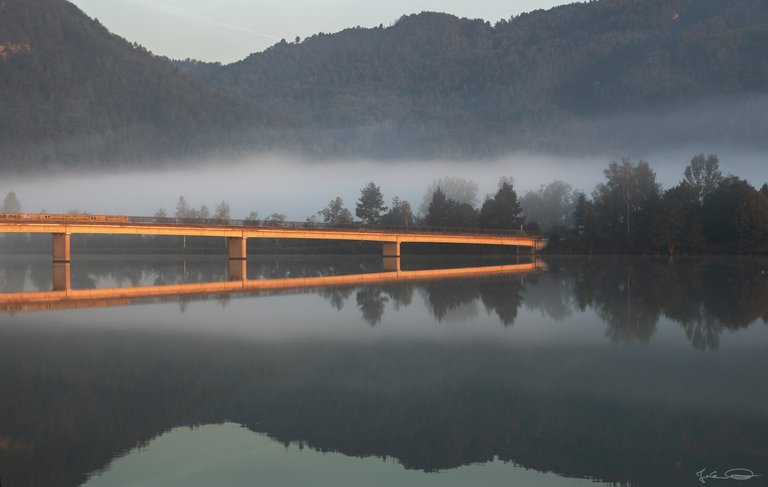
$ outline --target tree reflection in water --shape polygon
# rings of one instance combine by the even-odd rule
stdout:
[[[742,329],[759,320],[768,323],[768,264],[766,259],[710,258],[679,258],[673,262],[652,258],[550,258],[547,272],[493,279],[473,278],[318,288],[314,292],[326,299],[334,309],[341,311],[353,294],[363,322],[374,327],[381,323],[389,309],[396,311],[411,305],[415,293],[420,296],[437,322],[464,323],[476,318],[479,304],[490,314],[495,314],[504,326],[513,325],[522,306],[555,321],[565,320],[576,311],[593,310],[606,325],[606,337],[616,344],[647,343],[655,334],[658,321],[664,317],[679,324],[693,347],[699,350],[713,350],[718,348],[722,331]],[[226,268],[219,259],[142,259],[113,261],[105,258],[83,259],[71,268],[73,288],[90,289],[107,284],[115,286],[166,285],[189,282],[226,281]],[[356,259],[288,258],[262,259],[248,263],[248,279],[272,279],[380,272],[380,258]],[[41,277],[50,273],[50,263],[43,259],[31,262],[9,259],[0,269],[0,291],[9,292],[31,287],[40,290],[49,289],[51,282]],[[178,297],[180,309],[183,313],[190,301],[205,298]],[[232,297],[220,296],[218,301],[225,307]]]

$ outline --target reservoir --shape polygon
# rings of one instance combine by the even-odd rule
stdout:
[[[729,469],[746,478],[740,485],[765,485],[768,468],[768,258],[547,257],[526,270],[441,278],[397,280],[254,291],[93,301],[75,306],[0,307],[0,477],[2,486],[389,485],[723,485]],[[104,289],[228,281],[227,259],[221,256],[116,257],[81,253],[71,260],[71,289]],[[384,273],[381,257],[254,255],[247,262],[248,281]],[[7,256],[0,260],[0,293],[50,291],[53,278],[49,255],[37,257]],[[403,256],[402,270],[486,267],[530,262],[515,257]]]

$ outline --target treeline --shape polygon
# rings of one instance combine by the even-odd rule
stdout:
[[[415,226],[439,227],[453,229],[497,230],[545,235],[549,237],[549,253],[624,254],[768,253],[768,181],[759,189],[735,175],[724,176],[720,170],[718,156],[699,154],[691,159],[677,185],[664,191],[649,163],[623,158],[620,162],[612,161],[603,172],[605,180],[588,195],[558,180],[526,193],[519,199],[510,177],[500,177],[497,192],[487,195],[481,205],[478,201],[478,187],[473,181],[457,177],[446,177],[435,180],[427,189],[417,210],[408,201],[395,196],[387,207],[382,189],[372,181],[362,187],[353,212],[346,207],[342,198],[338,195],[316,213],[307,217],[304,225],[337,227],[356,226],[409,228]],[[162,208],[153,214],[155,218],[200,219],[228,223],[232,221],[229,204],[223,200],[210,211],[206,205],[196,209],[181,195],[172,216]],[[275,226],[286,224],[286,215],[276,212],[262,219],[254,209],[244,218],[245,224]],[[21,205],[15,193],[10,191],[1,206],[4,213],[21,213]],[[139,237],[130,244],[158,242],[167,247],[174,247],[174,241],[162,238]],[[201,247],[220,247],[215,239],[198,238]],[[317,243],[299,242],[299,246],[314,247]],[[14,236],[9,240],[17,242],[21,236]]]
[[[476,208],[471,204],[477,200],[477,186],[471,181],[454,177],[448,177],[435,181],[427,190],[419,213],[414,214],[410,202],[394,196],[391,207],[384,206],[384,197],[380,187],[372,181],[360,189],[360,198],[356,201],[355,214],[359,219],[359,223],[369,226],[393,226],[406,228],[410,225],[467,229],[478,228],[505,230],[523,230],[524,215],[510,178],[500,178],[497,192],[493,195],[488,195],[480,208]],[[343,199],[338,196],[316,214],[322,218],[323,223],[336,226],[356,224],[352,214],[344,205]],[[313,222],[316,216],[310,216],[307,221]]]
[[[394,197],[390,208],[386,207],[381,189],[372,182],[363,187],[355,208],[355,214],[365,225],[421,225],[435,227],[494,229],[543,234],[549,236],[548,252],[625,254],[692,253],[768,253],[768,182],[758,189],[745,180],[733,175],[724,176],[720,171],[718,156],[699,154],[691,159],[677,185],[664,191],[649,163],[624,158],[619,162],[611,162],[604,171],[605,182],[598,184],[589,196],[559,179],[527,193],[519,200],[510,178],[500,178],[498,191],[477,207],[477,184],[455,176],[436,180],[427,190],[418,213],[414,214],[410,202]],[[324,223],[335,225],[353,224],[355,220],[339,196],[318,212]]]
[[[576,194],[573,203],[573,226],[563,235],[558,229],[552,234],[551,251],[564,250],[585,253],[735,253],[768,253],[768,183],[757,189],[747,181],[733,175],[723,176],[719,169],[719,161],[716,155],[700,154],[692,158],[679,184],[663,191],[650,165],[643,161],[635,162],[625,158],[620,162],[613,162],[604,170],[605,182],[598,185],[589,197],[582,193]]]

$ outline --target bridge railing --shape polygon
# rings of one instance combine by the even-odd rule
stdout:
[[[259,220],[245,219],[187,218],[167,217],[125,216],[116,216],[81,214],[14,214],[0,213],[0,222],[5,221],[14,222],[18,221],[27,222],[72,223],[77,222],[107,224],[112,223],[127,223],[159,225],[217,226],[260,228],[308,229],[342,231],[356,231],[414,233],[455,234],[478,235],[519,236],[541,237],[537,234],[528,232],[521,229],[494,229],[474,227],[443,227],[419,225],[369,225],[358,222],[347,223],[343,224],[312,221],[297,222],[269,219]]]
[[[174,225],[227,226],[257,228],[314,229],[312,230],[356,231],[414,233],[429,233],[442,234],[446,233],[479,235],[524,236],[530,236],[535,237],[540,235],[516,229],[494,229],[474,227],[445,227],[418,225],[370,225],[358,222],[346,223],[330,223],[311,221],[300,222],[277,220],[254,220],[198,218],[154,217],[128,217],[132,223]]]

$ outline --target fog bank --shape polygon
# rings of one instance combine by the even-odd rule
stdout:
[[[242,218],[257,210],[261,219],[275,212],[285,214],[288,220],[301,221],[315,214],[337,196],[342,197],[348,209],[353,212],[361,187],[371,180],[381,187],[387,205],[395,195],[410,202],[416,209],[428,186],[436,179],[448,176],[462,177],[477,182],[481,202],[485,194],[496,192],[499,176],[513,177],[518,196],[558,178],[589,194],[597,183],[603,181],[603,170],[611,160],[619,160],[623,155],[568,158],[526,154],[515,154],[492,161],[361,161],[310,161],[296,157],[272,155],[260,155],[236,161],[212,161],[193,167],[138,172],[84,173],[59,174],[55,177],[5,177],[0,184],[0,195],[15,190],[25,212],[65,213],[73,209],[98,214],[151,215],[161,207],[172,217],[179,196],[184,195],[189,205],[198,208],[204,204],[212,211],[222,199],[230,204],[232,218]],[[635,160],[643,159],[649,162],[665,189],[677,183],[691,157],[699,152],[713,152],[719,155],[722,174],[736,174],[758,187],[768,179],[768,157],[764,154],[719,152],[715,149],[707,150],[695,149],[672,152],[625,155]]]

